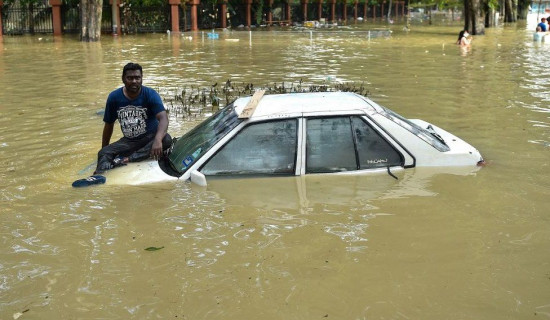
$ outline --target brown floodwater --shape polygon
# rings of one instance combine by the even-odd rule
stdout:
[[[335,32],[224,32],[216,41],[201,33],[136,35],[114,38],[105,34],[100,43],[79,43],[75,37],[28,36],[6,37],[0,43],[0,186],[1,194],[0,319],[445,319],[550,319],[550,166],[550,118],[549,43],[533,43],[530,27],[522,23],[487,29],[487,35],[475,37],[471,51],[463,53],[454,43],[460,26],[413,26],[410,33],[393,24],[391,37],[368,37],[366,30],[376,27],[368,23],[342,28]],[[261,85],[288,83],[321,84],[339,81],[364,84],[373,100],[405,116],[433,122],[468,141],[482,153],[489,165],[478,170],[409,170],[398,174],[398,181],[388,176],[331,176],[214,180],[204,189],[184,181],[138,186],[98,186],[75,190],[70,183],[88,173],[101,144],[102,118],[98,115],[109,92],[120,85],[121,66],[131,60],[144,66],[144,82],[168,97],[182,88],[207,86],[228,81]],[[178,137],[204,118],[205,113],[184,119],[171,117],[169,132]],[[148,252],[149,246],[163,249]]]

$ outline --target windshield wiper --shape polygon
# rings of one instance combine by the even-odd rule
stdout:
[[[435,131],[431,124],[425,129],[428,131],[428,132],[442,143],[446,145],[447,145],[443,138],[436,132]]]

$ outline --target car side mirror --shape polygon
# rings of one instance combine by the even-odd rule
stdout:
[[[192,172],[191,172],[190,176],[191,182],[196,184],[199,186],[206,187],[207,185],[207,183],[205,175],[200,172],[196,170]]]

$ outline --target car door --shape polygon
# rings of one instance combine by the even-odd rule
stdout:
[[[372,170],[397,166],[404,167],[404,157],[387,139],[376,130],[361,116],[352,115],[349,116],[308,117],[305,122],[305,160],[304,173],[322,173],[345,172],[364,170]]]
[[[200,172],[206,176],[255,175],[294,175],[296,170],[297,149],[298,141],[298,119],[292,118],[250,123],[243,128],[226,143],[201,167]]]

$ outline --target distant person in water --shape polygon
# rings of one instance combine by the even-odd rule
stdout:
[[[149,158],[158,159],[162,157],[165,151],[170,148],[172,141],[171,137],[167,134],[168,124],[168,116],[159,94],[153,89],[142,85],[143,72],[141,65],[134,63],[128,63],[123,67],[122,80],[124,86],[111,92],[107,99],[103,121],[104,125],[102,137],[102,147],[98,154],[98,163],[94,174],[99,174],[114,167],[132,162],[142,161]],[[120,140],[110,143],[113,132],[114,124],[118,118],[123,136]]]
[[[543,17],[542,19],[541,17],[541,22],[536,26],[539,27],[540,27],[542,32],[544,32],[548,31],[548,26],[546,20],[547,19]]]
[[[467,29],[460,31],[457,42],[456,43],[462,47],[469,47],[471,43],[471,39],[469,37],[469,33]]]
[[[536,27],[536,31],[533,35],[533,40],[537,42],[539,42],[543,41],[544,37],[546,33],[544,32],[542,32],[542,28],[539,26]]]

